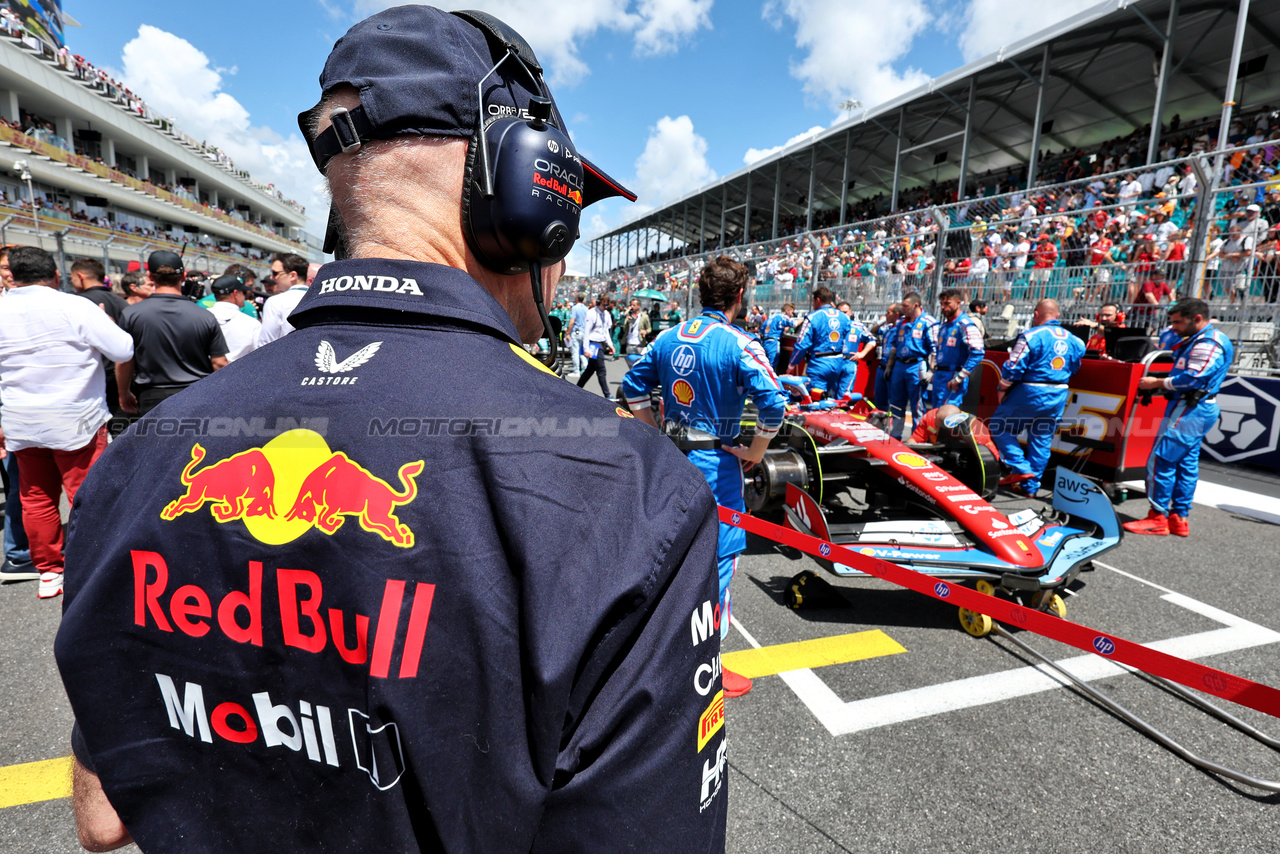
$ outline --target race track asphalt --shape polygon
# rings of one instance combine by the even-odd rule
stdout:
[[[1280,834],[1280,798],[1196,769],[1068,686],[1016,696],[1003,680],[1017,680],[1030,665],[1025,655],[1002,639],[973,639],[960,629],[955,608],[875,580],[834,580],[843,602],[837,607],[792,612],[783,603],[782,592],[792,575],[818,566],[805,555],[752,536],[733,585],[735,621],[762,647],[878,630],[906,649],[900,653],[758,678],[750,694],[726,701],[729,744],[729,852],[1275,852]],[[1143,644],[1193,635],[1189,649],[1212,652],[1201,663],[1280,687],[1280,610],[1274,597],[1280,527],[1248,505],[1226,509],[1196,506],[1190,539],[1129,536],[1076,583],[1066,618]],[[36,600],[34,582],[0,586],[0,711],[0,785],[6,766],[67,756],[71,716],[51,654],[61,605]],[[1119,675],[1090,683],[1192,750],[1261,778],[1280,780],[1280,756],[1135,675]],[[66,798],[0,808],[0,852],[79,852]],[[1204,479],[1253,493],[1255,507],[1280,497],[1280,479],[1269,473],[1205,465]],[[1025,633],[1019,636],[1055,660],[1080,657],[1076,649]],[[1271,735],[1280,734],[1280,720],[1224,702],[1232,712]],[[733,627],[724,644],[725,653],[753,648],[741,630]],[[1140,493],[1117,509],[1122,520],[1146,515]],[[825,724],[809,705],[824,708]]]

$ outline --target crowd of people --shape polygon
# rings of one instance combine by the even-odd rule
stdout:
[[[975,196],[956,200],[954,183],[904,193],[898,213],[886,214],[884,199],[863,200],[851,209],[852,224],[831,228],[819,217],[812,233],[794,222],[787,237],[732,250],[754,271],[757,284],[769,289],[762,295],[776,303],[819,286],[828,286],[862,302],[897,299],[908,290],[927,290],[942,256],[942,284],[966,287],[974,296],[998,302],[1052,297],[1065,302],[1168,303],[1181,292],[1195,220],[1199,180],[1189,165],[1165,162],[1150,168],[1136,166],[1145,154],[1145,134],[1138,132],[1097,147],[1045,157],[1037,187],[1025,192],[1025,172],[980,178]],[[1228,155],[1222,166],[1221,183],[1228,191],[1214,196],[1213,220],[1207,232],[1205,298],[1274,303],[1280,295],[1280,176],[1280,145],[1268,145],[1275,119],[1269,106],[1234,120],[1228,144],[1255,147]],[[641,265],[603,274],[622,289],[647,287],[684,269],[695,275],[708,256],[683,256],[686,246],[641,258]],[[1207,119],[1187,126],[1176,115],[1164,132],[1160,158],[1166,161],[1216,149],[1216,125]],[[940,253],[938,227],[924,207],[940,204],[950,224]]]
[[[261,288],[252,269],[234,264],[216,278],[184,269],[182,257],[171,251],[152,252],[144,269],[139,263],[113,283],[99,260],[83,257],[70,264],[70,293],[63,290],[59,271],[51,254],[37,247],[0,247],[0,445],[0,456],[5,456],[5,561],[0,567],[0,581],[39,580],[38,597],[53,598],[62,591],[62,528],[57,506],[63,494],[71,501],[88,469],[102,452],[108,440],[163,401],[249,352],[292,331],[287,319],[319,267],[292,253],[276,256]]]

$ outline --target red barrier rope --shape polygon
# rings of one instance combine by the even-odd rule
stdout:
[[[832,560],[894,584],[951,604],[988,615],[995,619],[1140,670],[1280,718],[1280,690],[1222,671],[1151,649],[1143,645],[955,584],[807,535],[722,506],[718,510],[721,522],[823,559]]]

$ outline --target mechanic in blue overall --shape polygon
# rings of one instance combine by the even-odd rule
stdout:
[[[957,289],[947,289],[939,295],[940,306],[943,322],[939,330],[939,342],[935,369],[931,383],[928,408],[934,409],[946,404],[962,406],[967,390],[969,378],[985,356],[985,346],[980,328],[963,309],[963,292]]]
[[[1183,299],[1168,309],[1171,329],[1182,338],[1173,348],[1174,365],[1167,377],[1144,376],[1139,382],[1139,391],[1163,391],[1170,400],[1147,466],[1147,498],[1151,506],[1147,518],[1126,523],[1123,528],[1136,534],[1189,536],[1188,518],[1198,479],[1199,461],[1203,438],[1218,423],[1219,411],[1216,396],[1233,361],[1233,346],[1227,336],[1208,322],[1208,303],[1197,299]]]
[[[1055,300],[1045,299],[1036,304],[1032,320],[1033,326],[1017,338],[1001,371],[1002,377],[999,384],[1001,400],[989,423],[989,431],[1009,472],[999,483],[1021,495],[1034,498],[1050,457],[1052,443],[1070,393],[1068,383],[1079,367],[1085,351],[1085,343],[1060,325],[1060,310]],[[1017,437],[1025,431],[1027,436],[1025,453]]]
[[[910,412],[914,421],[926,412],[925,397],[932,361],[937,352],[938,334],[938,320],[923,310],[919,294],[912,292],[902,297],[903,321],[897,337],[889,391],[891,422],[891,437],[900,439],[904,431],[906,413]]]
[[[844,360],[843,369],[836,397],[845,398],[855,393],[859,369],[867,355],[875,349],[876,339],[861,322],[850,318],[850,328],[846,336],[842,356]]]
[[[829,289],[821,286],[813,292],[813,310],[805,317],[791,356],[787,374],[800,375],[800,363],[807,363],[803,374],[810,380],[810,393],[817,392],[824,396],[836,394],[844,368],[844,342],[851,324],[849,318],[834,307],[835,294]]]
[[[795,323],[795,308],[793,304],[787,303],[781,307],[780,313],[769,318],[763,325],[760,332],[763,346],[769,365],[776,370],[780,348],[782,334],[792,328]]]
[[[743,290],[748,281],[747,268],[740,263],[721,255],[702,269],[698,283],[703,310],[700,315],[664,331],[624,378],[622,388],[628,405],[638,420],[655,425],[650,408],[650,389],[661,387],[665,419],[718,436],[722,448],[689,450],[688,459],[703,473],[719,504],[731,510],[745,511],[742,468],[759,463],[780,427],[788,398],[759,344],[731,323],[742,308]],[[746,549],[745,531],[723,523],[719,524],[718,569],[720,599],[717,619],[722,637],[729,630],[731,615],[730,583],[740,553]],[[759,410],[751,446],[737,445],[744,402],[749,395]],[[741,696],[751,689],[751,680],[722,668],[725,697]]]
[[[132,838],[146,852],[398,852],[724,851],[728,791],[717,632],[691,630],[691,614],[710,613],[716,600],[717,509],[706,482],[669,441],[611,401],[579,390],[534,361],[521,346],[545,334],[538,303],[551,300],[565,262],[548,262],[535,286],[530,272],[479,266],[485,248],[462,232],[469,145],[487,116],[550,110],[544,127],[516,118],[530,134],[560,123],[532,51],[518,34],[487,16],[410,5],[391,8],[357,24],[334,45],[320,79],[321,100],[299,123],[335,200],[326,243],[338,259],[323,266],[289,319],[296,329],[166,400],[108,446],[77,494],[67,544],[66,603],[54,650],[74,716],[74,807],[84,847],[105,852]],[[632,195],[583,159],[582,202]],[[244,419],[268,431],[162,431],[156,425]],[[499,177],[495,199],[530,199],[527,183]],[[317,366],[336,357],[348,366],[337,375]]]
[[[901,327],[901,303],[893,303],[887,309],[884,321],[877,326],[874,331],[880,342],[880,349],[874,386],[874,402],[877,408],[887,412],[889,407],[889,398],[890,380],[897,337]]]

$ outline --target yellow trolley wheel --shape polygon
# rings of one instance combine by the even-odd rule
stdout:
[[[958,608],[960,622],[965,631],[975,637],[983,637],[991,632],[993,624],[991,617],[968,609]],[[990,581],[983,579],[974,584],[977,591],[986,595],[994,595],[995,587]]]
[[[971,635],[980,638],[985,636],[991,632],[993,625],[992,619],[987,615],[966,609],[958,608],[960,622],[965,631]]]
[[[1054,593],[1049,605],[1048,611],[1054,613],[1060,618],[1066,619],[1066,607],[1065,602],[1060,595]]]

